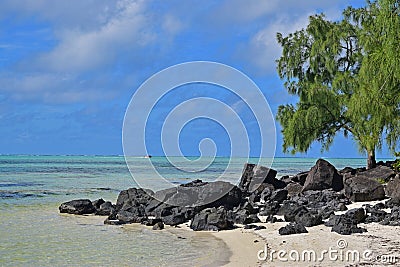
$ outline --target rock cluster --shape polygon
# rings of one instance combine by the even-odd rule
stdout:
[[[144,189],[131,188],[120,192],[116,204],[100,199],[92,202],[87,199],[75,200],[63,203],[59,207],[60,212],[75,214],[92,214],[108,216],[104,223],[116,225],[131,223],[141,223],[157,230],[163,229],[165,225],[176,226],[190,221],[190,228],[196,231],[203,230],[210,230],[215,231],[232,229],[239,224],[248,229],[252,228],[263,229],[253,224],[259,222],[261,217],[271,223],[282,221],[281,215],[289,224],[278,230],[281,235],[306,233],[308,227],[324,224],[332,228],[332,231],[345,235],[355,233],[360,233],[367,231],[357,225],[361,223],[370,223],[374,222],[386,225],[400,225],[400,177],[391,169],[383,164],[372,170],[346,168],[339,171],[326,160],[321,159],[308,172],[304,172],[291,177],[276,178],[277,171],[266,167],[247,163],[244,168],[240,182],[237,187],[227,182],[205,182],[198,180],[179,186],[155,192]],[[385,204],[381,204],[348,211],[341,215],[334,215],[340,211],[346,211],[348,203],[360,201],[381,200],[388,196],[393,197]],[[391,213],[384,212],[383,208],[391,208]],[[388,181],[386,188],[380,182]]]

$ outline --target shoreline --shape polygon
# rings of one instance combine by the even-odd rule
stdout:
[[[265,226],[266,229],[258,230],[238,228],[233,230],[215,232],[211,234],[225,242],[232,254],[229,259],[229,262],[224,265],[228,267],[251,266],[339,266],[384,266],[393,265],[400,262],[400,253],[398,235],[400,230],[400,226],[385,226],[378,223],[360,224],[360,226],[365,228],[369,231],[359,234],[345,235],[341,235],[331,231],[331,228],[323,225],[306,228],[310,233],[289,235],[279,235],[278,228],[285,226],[287,222],[263,223],[254,223],[254,225]],[[349,209],[358,208],[365,204],[369,204],[373,205],[385,201],[371,201],[369,202],[359,202],[349,205]],[[314,251],[316,256],[315,259],[307,260],[302,260],[301,254],[305,251]],[[260,250],[267,251],[267,258],[262,260],[258,259],[258,254]],[[283,257],[286,261],[278,259],[277,254],[280,249],[286,252],[286,256]],[[299,258],[295,259],[298,255],[294,254],[292,259],[289,253],[295,251],[299,252]],[[333,252],[331,257],[329,254],[329,249]],[[271,251],[274,250],[273,256],[271,259]],[[261,253],[260,256],[264,257],[265,253]],[[328,253],[323,253],[325,249]]]

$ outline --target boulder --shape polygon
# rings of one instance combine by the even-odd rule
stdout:
[[[246,193],[251,193],[257,189],[261,184],[265,183],[273,185],[275,189],[285,188],[286,183],[277,179],[276,178],[277,171],[266,167],[254,164],[246,163],[243,170],[241,179],[239,184],[239,188]]]
[[[79,215],[86,214],[91,214],[95,212],[96,212],[96,208],[93,206],[92,202],[88,199],[77,199],[79,200],[74,200],[62,203],[59,207],[60,214],[61,213],[66,213]]]
[[[336,191],[339,191],[343,189],[343,179],[341,175],[340,176],[335,167],[325,160],[319,159],[316,163],[316,165],[312,167],[306,178],[306,180],[303,187],[303,191],[312,190],[320,190],[327,189],[331,188]]]
[[[163,220],[164,224],[174,226],[184,223],[187,221],[186,217],[184,213],[175,213],[164,217],[162,217],[162,222]]]
[[[282,235],[287,235],[304,233],[308,233],[308,232],[304,226],[304,225],[297,223],[289,223],[289,224],[279,229],[279,234]]]
[[[364,222],[366,218],[366,214],[364,209],[363,208],[359,208],[357,209],[353,209],[346,212],[345,214],[341,215],[333,215],[328,219],[330,220],[325,223],[326,226],[332,227],[332,232],[336,232],[342,235],[349,235],[353,233],[362,233],[367,231],[366,229],[358,227],[357,224],[360,223]]]
[[[400,176],[398,173],[394,178],[390,179],[390,180],[387,184],[385,190],[388,197],[400,199]]]
[[[131,207],[137,207],[141,206],[145,207],[153,199],[151,195],[155,194],[150,190],[144,189],[131,188],[126,190],[121,191],[117,199],[116,205],[116,209],[119,210],[126,210],[130,208]]]
[[[365,210],[362,208],[357,208],[349,210],[343,215],[345,216],[352,220],[355,224],[362,223],[365,221],[367,215],[366,214]]]
[[[140,207],[124,207],[127,208],[122,210],[122,209],[117,212],[116,219],[123,223],[141,223],[141,222],[146,220],[147,218],[143,207],[139,206]]]
[[[385,182],[389,181],[389,179],[395,176],[395,172],[390,167],[384,166],[377,166],[377,167],[360,172],[356,173],[356,176],[361,176],[370,179],[385,181]]]
[[[301,204],[297,202],[291,201],[285,201],[280,208],[277,214],[279,215],[283,215],[286,222],[294,222],[296,214],[300,212],[306,212],[308,211],[306,207]]]
[[[358,175],[349,178],[344,181],[345,194],[351,201],[355,202],[370,201],[377,200],[381,200],[385,198],[385,194],[383,186],[375,180],[362,176]]]
[[[243,200],[242,195],[242,191],[237,187],[228,182],[220,181],[215,182],[205,183],[196,182],[192,187],[187,185],[158,191],[154,194],[154,198],[158,201],[170,206],[191,207],[216,207],[223,206],[228,209],[235,207],[242,203]],[[160,204],[155,201],[151,205],[156,208],[163,204]]]
[[[367,230],[363,228],[357,226],[357,225],[354,221],[354,220],[349,217],[345,216],[340,216],[336,217],[334,225],[332,227],[331,231],[343,235],[349,235],[353,233],[360,233],[367,232]]]
[[[296,214],[294,219],[296,223],[303,225],[307,227],[310,227],[322,224],[323,223],[321,215],[313,213],[307,210],[308,211],[303,210],[299,210]]]
[[[227,218],[227,211],[223,207],[217,208],[208,208],[203,210],[196,214],[191,222],[190,227],[192,229],[195,231],[208,230],[216,231],[230,229],[233,227],[233,222]]]
[[[251,214],[246,210],[240,210],[238,211],[232,215],[233,221],[235,223],[240,224],[244,224],[242,225],[248,224],[260,222],[260,221],[257,215],[255,214]]]

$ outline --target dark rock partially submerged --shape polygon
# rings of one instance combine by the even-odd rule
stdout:
[[[80,215],[87,214],[91,214],[95,212],[96,210],[92,203],[89,199],[77,199],[79,200],[74,200],[63,203],[59,206],[59,209],[60,213],[66,213]]]

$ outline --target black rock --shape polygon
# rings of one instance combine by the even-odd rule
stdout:
[[[400,175],[396,175],[395,178],[390,179],[385,188],[386,194],[388,197],[400,199]]]
[[[310,227],[322,224],[323,223],[321,215],[310,212],[311,211],[300,209],[296,214],[294,219],[296,223],[298,223],[307,227]]]
[[[264,203],[266,204],[262,207],[260,212],[259,213],[260,216],[264,216],[275,215],[277,214],[280,208],[280,206],[278,202],[267,202],[269,203]]]
[[[92,202],[92,205],[97,209],[99,209],[102,204],[106,202],[101,198],[101,199],[96,200]]]
[[[294,222],[295,220],[295,216],[300,212],[308,212],[307,208],[304,206],[296,202],[292,201],[285,201],[279,210],[278,215],[283,215],[285,219],[285,221],[290,222]]]
[[[364,222],[367,215],[366,214],[364,209],[362,208],[356,208],[354,209],[348,210],[344,215],[354,222],[355,224],[362,223]]]
[[[275,189],[274,188],[272,185],[269,185],[265,186],[265,187],[261,193],[260,197],[260,201],[261,200],[265,202],[269,201],[272,194]]]
[[[354,176],[346,179],[344,183],[345,193],[350,200],[354,202],[366,201],[381,200],[385,198],[385,194],[383,186],[375,180],[359,175],[358,176]]]
[[[389,199],[387,202],[386,200],[385,206],[388,208],[393,208],[399,206],[400,206],[400,198],[393,198]]]
[[[162,202],[166,205],[172,206],[191,207],[216,207],[223,206],[227,209],[231,209],[241,204],[243,200],[242,195],[242,191],[237,187],[227,182],[219,181],[215,182],[206,183],[203,185],[198,185],[189,187],[185,186],[181,186],[158,191],[154,194],[154,198]],[[153,207],[157,205],[157,201],[152,204]]]
[[[246,225],[244,224],[248,224],[260,222],[260,221],[257,215],[255,214],[250,214],[248,211],[244,210],[239,210],[233,215],[233,219],[234,223]]]
[[[130,189],[121,191],[117,199],[117,203],[116,204],[117,210],[123,209],[124,210],[128,209],[131,207],[146,206],[153,198],[150,196],[155,193],[149,190],[130,188]]]
[[[358,225],[354,223],[354,220],[349,217],[345,216],[338,216],[335,223],[332,228],[331,231],[343,235],[349,235],[353,233],[362,233],[367,231],[366,229],[359,227],[356,226]]]
[[[353,209],[346,212],[345,214],[341,215],[332,215],[327,223],[326,221],[325,224],[327,226],[332,227],[332,231],[344,235],[349,235],[353,233],[361,233],[366,232],[366,229],[358,227],[357,224],[360,223],[364,222],[366,218],[366,214],[363,208],[359,208],[357,209]]]
[[[304,233],[308,233],[308,232],[304,226],[298,223],[289,223],[289,224],[279,229],[279,234],[282,235],[287,235]]]
[[[319,159],[316,163],[316,165],[312,167],[306,178],[306,180],[304,184],[303,191],[312,190],[320,190],[332,188],[335,191],[339,191],[343,189],[343,179],[341,175],[340,176],[335,167],[325,160]]]
[[[357,170],[351,167],[346,167],[338,172],[342,175],[346,174],[355,175],[357,171]]]
[[[396,226],[400,226],[400,208],[399,206],[395,206],[391,209],[391,213],[390,214],[386,214],[384,220],[382,220],[381,224],[385,225]]]
[[[233,227],[233,222],[228,219],[227,212],[223,207],[217,208],[208,208],[203,210],[196,214],[190,224],[190,228],[196,231],[205,230],[209,230],[216,231],[230,229]]]
[[[141,223],[141,222],[146,220],[147,219],[146,215],[144,211],[144,208],[140,207],[130,207],[132,208],[128,208],[125,210],[121,210],[117,212],[116,218],[123,223]]]
[[[153,225],[152,229],[155,230],[160,230],[164,229],[164,224],[161,222],[157,222],[157,223]]]
[[[249,213],[250,214],[257,214],[259,212],[259,208],[254,206],[250,203],[248,202],[246,202],[240,206],[239,209],[247,210]]]
[[[247,194],[250,194],[256,190],[261,184],[265,183],[273,185],[275,189],[285,188],[286,183],[275,178],[277,173],[277,171],[266,167],[254,164],[246,163],[244,167],[241,179],[239,185],[240,189]]]
[[[273,191],[270,197],[270,201],[274,201],[280,203],[287,199],[288,194],[288,190],[284,189],[278,189],[274,191]]]
[[[98,215],[105,216],[109,216],[115,211],[115,207],[111,202],[107,201],[107,202],[102,203],[96,210],[95,214]]]
[[[95,212],[96,212],[96,208],[93,206],[92,202],[88,199],[77,199],[79,200],[74,200],[62,203],[59,207],[60,214],[61,213],[66,213],[79,215],[86,214],[91,214]]]
[[[292,181],[296,183],[298,183],[302,186],[303,186],[306,180],[306,178],[308,175],[309,171],[305,171],[307,172],[303,172],[299,173],[296,175],[292,177]]]
[[[369,179],[378,180],[382,180],[386,182],[390,180],[389,179],[395,176],[395,172],[389,167],[385,166],[380,166],[378,165],[377,167],[360,172],[357,173],[356,176],[361,176]]]
[[[186,217],[184,213],[176,213],[178,214],[167,215],[169,216],[162,217],[162,222],[163,220],[164,224],[174,226],[187,222],[187,221]]]

